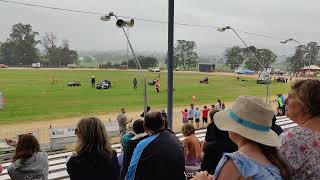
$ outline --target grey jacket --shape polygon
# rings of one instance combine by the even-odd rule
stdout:
[[[44,152],[38,152],[28,159],[24,161],[23,162],[20,158],[11,164],[8,168],[8,173],[12,180],[48,180],[48,158],[46,153]]]

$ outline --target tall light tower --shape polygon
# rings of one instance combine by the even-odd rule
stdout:
[[[120,19],[112,12],[111,11],[108,15],[102,16],[99,18],[103,21],[110,21],[111,19],[111,17],[115,17],[116,21],[116,25],[117,27],[122,29],[123,33],[125,36],[130,49],[134,58],[139,71],[141,74],[143,78],[143,87],[144,105],[144,112],[146,115],[147,109],[147,100],[146,81],[146,77],[142,69],[139,61],[136,55],[131,43],[127,34],[124,28],[125,27],[133,27],[134,25],[134,19],[130,19],[129,21],[126,21],[122,19]],[[144,117],[146,117],[145,115]]]
[[[269,75],[267,68],[268,67],[264,67],[255,55],[250,49],[246,43],[236,31],[235,29],[229,26],[224,27],[216,29],[220,32],[223,32],[227,30],[232,30],[233,32],[240,40],[245,46],[256,61],[261,67],[263,69],[266,71],[267,78],[266,91],[266,102],[269,103],[269,96],[270,96],[269,92],[271,91],[269,91],[270,87],[269,89],[270,79]]]

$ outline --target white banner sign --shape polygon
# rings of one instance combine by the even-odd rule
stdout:
[[[52,138],[61,138],[72,137],[76,136],[75,133],[75,129],[77,128],[52,128],[50,132],[51,139]],[[110,122],[105,124],[106,130],[108,134],[113,134],[111,133],[117,132],[119,131],[119,127],[117,122]]]

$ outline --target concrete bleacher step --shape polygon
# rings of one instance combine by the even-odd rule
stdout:
[[[49,180],[58,179],[69,179],[69,176],[66,170],[66,166],[65,161],[66,163],[66,157],[72,155],[72,152],[63,152],[65,153],[61,153],[48,156],[49,164],[49,177],[48,175]],[[284,116],[280,117],[277,117],[277,119],[276,124],[280,125],[283,129],[287,129],[292,128],[298,126],[298,125],[288,118]],[[196,130],[196,135],[199,139],[200,141],[204,141],[206,132],[206,129],[198,129],[200,130]],[[0,174],[0,180],[6,180],[10,179],[10,178],[7,173],[6,169]],[[116,150],[118,154],[121,153],[121,144],[115,144],[111,146]],[[180,141],[184,140],[182,133],[178,133],[176,134]],[[11,163],[5,163],[1,165],[5,168],[7,168]]]

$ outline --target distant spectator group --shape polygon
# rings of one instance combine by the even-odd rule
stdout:
[[[121,109],[118,119],[122,140],[123,152],[121,158],[117,157],[117,153],[111,148],[104,125],[100,119],[94,117],[84,118],[79,121],[76,128],[76,133],[78,140],[74,154],[67,161],[67,172],[72,180],[124,179],[129,180],[186,180],[186,173],[194,170],[199,171],[192,179],[197,180],[210,180],[214,179],[223,180],[243,179],[266,180],[295,180],[320,180],[320,80],[303,80],[293,84],[288,97],[279,109],[283,113],[282,107],[285,103],[286,115],[300,126],[282,132],[281,127],[275,124],[275,114],[271,106],[259,98],[251,96],[240,96],[228,110],[219,99],[217,104],[212,105],[210,110],[206,105],[201,109],[191,104],[189,108],[182,111],[182,129],[183,139],[181,143],[176,135],[167,129],[168,125],[165,112],[153,111],[143,114],[145,120],[136,120],[130,125],[125,114],[125,109]],[[12,158],[12,163],[7,169],[11,179],[48,179],[48,161],[46,153],[41,151],[37,140],[33,135],[26,134],[19,136],[15,152]],[[200,126],[200,117],[202,117],[202,125],[206,124],[209,116],[211,122],[207,126],[205,141],[201,143],[195,134],[194,119],[198,129]],[[281,96],[278,96],[277,102],[281,105]]]

